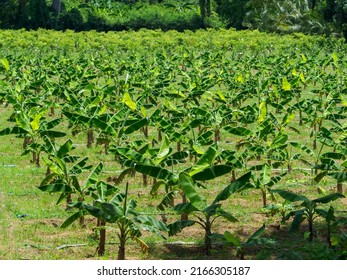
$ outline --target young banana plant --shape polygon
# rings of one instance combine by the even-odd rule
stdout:
[[[77,179],[80,174],[92,168],[92,165],[87,165],[89,159],[86,157],[80,160],[78,156],[73,156],[68,153],[73,149],[73,145],[72,140],[68,139],[62,146],[50,148],[51,153],[48,156],[48,158],[43,158],[46,164],[50,171],[47,175],[42,181],[38,188],[42,191],[46,191],[52,193],[60,193],[60,196],[57,202],[58,205],[65,197],[67,200],[67,204],[72,202],[71,198],[71,194],[81,192],[80,186]]]
[[[320,170],[321,172],[317,174],[318,175],[314,178],[314,182],[319,183],[324,176],[328,176],[336,180],[336,184],[337,192],[341,194],[343,193],[343,182],[347,181],[347,162],[346,157],[343,153],[335,152],[328,152],[321,155],[320,159],[321,163],[315,166],[316,170]],[[340,164],[339,162],[343,160]]]
[[[212,227],[215,221],[219,218],[223,218],[231,222],[237,222],[238,220],[230,213],[224,210],[221,202],[228,199],[232,194],[250,187],[249,180],[251,176],[251,172],[247,173],[236,180],[223,189],[214,199],[212,202],[208,202],[206,198],[201,194],[198,193],[196,186],[197,184],[194,175],[199,174],[199,178],[203,177],[208,178],[211,173],[212,169],[204,169],[205,171],[197,173],[192,173],[182,172],[179,176],[179,183],[188,199],[188,201],[177,205],[172,208],[179,214],[189,214],[191,218],[174,222],[168,225],[169,231],[169,235],[171,236],[176,234],[186,227],[196,224],[200,225],[204,230],[204,240],[205,246],[204,250],[207,256],[211,254],[212,244],[211,236],[212,234]]]
[[[71,215],[61,226],[62,228],[66,228],[78,219],[84,218],[85,215],[90,214],[90,211],[96,214],[92,215],[97,218],[97,224],[95,230],[99,232],[98,239],[99,237],[99,243],[97,247],[97,252],[99,256],[103,256],[105,252],[106,242],[106,227],[107,219],[102,212],[97,212],[93,211],[93,207],[102,203],[112,203],[110,202],[119,203],[123,199],[121,194],[119,192],[118,188],[115,187],[102,181],[97,178],[102,169],[102,162],[96,166],[96,167],[90,174],[84,186],[79,188],[81,194],[88,195],[95,200],[94,201],[92,206],[85,202],[84,196],[80,199],[75,202],[70,203],[69,206],[78,209],[78,211]],[[113,195],[112,199],[110,197]]]
[[[262,237],[263,234],[265,230],[265,224],[264,224],[253,233],[246,241],[242,241],[240,237],[228,231],[224,231],[224,235],[217,234],[212,236],[212,238],[219,240],[220,240],[227,245],[235,246],[236,248],[236,257],[241,260],[245,260],[245,250],[250,247],[260,245],[274,244],[274,241],[268,238],[266,238]]]
[[[271,194],[273,198],[271,187],[278,183],[287,173],[288,172],[285,172],[279,175],[275,176],[271,176],[271,166],[267,163],[265,163],[261,165],[256,165],[251,168],[252,171],[259,170],[260,170],[259,177],[258,175],[257,177],[255,172],[253,172],[252,177],[253,184],[255,189],[260,189],[262,196],[263,207],[267,206],[267,194]]]
[[[19,137],[24,137],[23,148],[24,150],[23,155],[32,152],[32,162],[38,167],[40,167],[40,153],[46,149],[44,141],[47,137],[53,141],[56,138],[62,137],[66,136],[66,133],[57,130],[53,130],[57,125],[61,123],[62,119],[56,119],[48,121],[45,116],[47,111],[47,108],[34,107],[27,111],[23,109],[15,113],[12,118],[15,122],[15,125],[13,127],[9,127],[1,131],[0,130],[0,135],[6,135],[13,134]]]
[[[105,248],[100,246],[105,246],[105,238],[106,224],[111,224],[115,226],[117,231],[117,235],[119,240],[118,253],[118,260],[124,260],[126,251],[126,243],[131,239],[139,243],[142,250],[147,252],[149,247],[141,237],[143,229],[165,238],[161,233],[169,231],[164,223],[150,216],[137,211],[136,209],[137,203],[128,197],[128,183],[126,183],[125,193],[117,194],[111,200],[106,201],[101,198],[95,199],[92,205],[85,202],[80,205],[79,208],[87,212],[101,221],[100,226],[103,239],[99,245],[98,250],[98,255],[103,255],[105,251]]]
[[[290,227],[290,231],[294,232],[298,230],[302,222],[306,219],[308,222],[309,229],[308,234],[308,238],[310,242],[313,241],[314,235],[314,220],[319,216],[324,217],[324,209],[318,208],[319,204],[326,204],[331,202],[340,198],[344,198],[345,196],[339,193],[335,193],[327,195],[314,199],[309,199],[308,197],[283,190],[273,190],[273,193],[277,193],[283,198],[288,201],[293,202],[300,202],[302,203],[296,206],[298,209],[292,211],[287,214],[285,218],[287,220],[293,216],[294,218]]]

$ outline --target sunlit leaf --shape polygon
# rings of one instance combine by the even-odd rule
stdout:
[[[177,221],[168,225],[169,232],[169,236],[171,236],[175,235],[180,232],[186,227],[187,227],[191,226],[195,224],[195,221],[191,220],[182,220],[184,221],[179,220],[181,221]]]
[[[291,85],[288,81],[286,77],[283,77],[282,80],[282,89],[286,91],[290,91],[291,89]]]
[[[258,123],[261,123],[265,121],[267,113],[267,103],[266,101],[262,101],[259,106],[259,112],[258,119]]]
[[[195,186],[194,181],[191,177],[191,176],[184,172],[181,172],[179,176],[179,183],[187,197],[191,203],[194,207],[201,211],[206,208],[206,198],[197,193],[196,189],[195,191]]]
[[[192,176],[211,166],[212,163],[215,158],[216,154],[217,154],[217,150],[215,145],[211,145],[207,150],[199,159],[190,170],[189,175]]]
[[[9,62],[6,58],[2,58],[0,61],[1,63],[4,67],[6,71],[9,71],[10,65],[9,66]]]
[[[137,106],[135,102],[131,99],[130,94],[127,92],[123,95],[122,102],[125,104],[133,111],[136,110]]]
[[[248,172],[239,178],[235,181],[230,184],[219,193],[214,200],[212,204],[215,204],[221,201],[228,199],[230,196],[230,195],[243,189],[251,187],[251,185],[246,183],[250,182],[249,181],[251,177],[251,172]]]

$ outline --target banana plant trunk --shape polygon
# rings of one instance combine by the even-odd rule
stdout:
[[[118,248],[118,255],[117,259],[120,260],[125,260],[125,253],[126,239],[127,239],[126,235],[123,231],[122,229],[119,237],[120,241],[120,244]]]
[[[27,149],[27,146],[32,143],[32,138],[30,137],[24,137],[22,148],[23,146],[23,149]]]
[[[188,213],[184,213],[182,214],[181,215],[181,221],[185,221],[189,219],[189,217]],[[182,195],[182,203],[187,203],[187,198],[184,192]]]
[[[143,131],[145,138],[148,138],[149,135],[148,126],[144,126],[143,129]]]
[[[148,186],[148,178],[146,174],[141,175],[143,176],[143,184],[144,186]]]
[[[221,140],[220,135],[220,131],[217,127],[217,129],[215,129],[214,140],[214,142],[219,142]]]
[[[66,210],[72,209],[71,208],[70,204],[72,203],[72,197],[71,193],[69,193],[66,198]]]
[[[262,200],[264,208],[267,204],[266,189],[262,188],[261,190],[262,196]]]
[[[118,224],[119,226],[119,230],[120,232],[118,234],[119,240],[120,242],[118,250],[118,260],[125,260],[125,249],[127,238],[129,231],[128,225],[126,219],[121,218],[121,219]],[[127,181],[126,185],[125,196],[123,208],[123,217],[127,216],[126,215],[127,203],[128,191],[129,185]]]
[[[79,217],[79,223],[82,228],[85,228],[86,227],[85,223],[85,219],[84,215],[83,215]],[[79,202],[83,202],[84,200],[84,199],[81,195],[78,199]]]
[[[314,140],[313,138],[313,143],[312,147],[313,145],[313,150],[316,150],[317,148],[317,141],[316,136],[317,132],[316,123],[314,123],[313,130],[313,134]]]
[[[89,128],[87,132],[87,148],[91,148],[92,146],[93,141],[94,143],[94,136],[93,129]]]
[[[287,168],[287,170],[288,174],[292,172],[292,167],[290,163],[288,163]]]
[[[109,153],[109,147],[110,141],[108,140],[106,140],[104,144],[104,151],[105,155],[108,155]]]
[[[38,153],[34,151],[32,153],[32,162],[35,163],[36,167],[39,167],[37,168],[41,167],[40,162],[40,157]]]
[[[54,107],[50,107],[50,116],[54,116],[55,114],[55,108]]]
[[[125,246],[123,245],[121,245],[119,246],[118,255],[117,259],[120,260],[125,260]]]
[[[98,219],[98,225],[100,228],[100,233],[98,249],[98,256],[103,256],[105,252],[106,236],[106,231],[105,227],[106,225],[106,221],[104,220]]]
[[[313,223],[313,219],[309,219],[309,234],[310,232],[309,237],[309,242],[312,242],[313,240],[314,234]]]
[[[205,236],[204,240],[205,242],[205,254],[209,256],[210,255],[211,255],[212,244],[210,236],[211,236],[211,223],[209,217],[206,217],[205,232]]]
[[[45,175],[46,177],[50,175],[51,174],[51,170],[50,167],[47,167]]]
[[[338,181],[337,184],[337,192],[341,194],[343,193],[343,189],[342,182]]]
[[[231,182],[237,181],[236,180],[236,172],[234,168],[232,171],[232,175]]]

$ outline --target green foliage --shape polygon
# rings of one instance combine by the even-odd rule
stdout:
[[[310,11],[308,1],[303,0],[291,1],[284,0],[280,1],[265,1],[251,0],[247,5],[250,10],[244,18],[244,25],[250,28],[255,28],[274,32],[289,33],[295,32],[312,33],[316,33],[325,34],[326,29],[323,23],[316,19],[314,15]]]
[[[251,187],[248,183],[251,176],[250,172],[242,176],[222,190],[215,198],[212,203],[208,203],[206,198],[197,192],[196,183],[189,174],[182,172],[179,176],[179,182],[185,195],[188,197],[189,202],[179,204],[173,207],[173,210],[181,214],[187,214],[192,215],[195,217],[186,220],[182,220],[174,222],[168,225],[169,231],[169,235],[174,235],[181,231],[183,228],[198,224],[205,230],[205,254],[210,255],[212,247],[212,227],[217,218],[223,218],[230,222],[237,222],[237,219],[231,214],[224,210],[220,202],[228,199],[232,194]],[[211,152],[207,153],[211,155]]]
[[[15,0],[5,0],[1,2],[0,22],[0,27],[5,28],[14,28],[17,18],[15,11],[17,11],[18,7],[16,2],[18,2]]]
[[[328,220],[331,219],[328,213],[323,209],[318,208],[319,204],[326,204],[331,202],[340,198],[344,198],[345,196],[339,193],[335,193],[316,198],[317,199],[310,199],[305,196],[296,194],[283,190],[275,190],[274,192],[278,193],[281,197],[288,201],[293,202],[303,202],[297,207],[300,209],[294,210],[287,214],[286,220],[293,216],[294,217],[291,226],[290,231],[297,231],[301,223],[302,223],[306,218],[309,224],[308,238],[311,242],[314,237],[314,231],[313,222],[316,216],[322,216],[327,218]]]
[[[40,188],[46,198],[49,193],[58,194],[58,203],[67,198],[68,206],[78,210],[66,219],[67,212],[60,213],[65,219],[64,228],[88,214],[97,217],[97,231],[100,235],[98,253],[104,254],[105,232],[111,229],[118,231],[118,210],[133,206],[120,225],[123,229],[130,219],[137,223],[131,227],[139,229],[138,219],[147,209],[164,216],[163,211],[177,214],[177,219],[170,215],[170,235],[192,225],[201,226],[205,236],[206,253],[211,253],[211,237],[222,219],[225,224],[252,217],[242,212],[243,208],[255,210],[261,197],[252,188],[260,189],[264,199],[269,194],[275,199],[275,194],[294,181],[297,188],[302,181],[307,188],[294,189],[295,197],[284,194],[286,201],[267,207],[272,212],[280,211],[284,218],[296,217],[293,229],[305,219],[312,220],[316,217],[328,218],[330,227],[334,222],[332,215],[316,205],[335,203],[336,196],[329,193],[330,182],[345,183],[346,151],[346,59],[344,55],[347,47],[342,40],[298,34],[291,36],[280,36],[253,31],[211,30],[191,32],[169,32],[142,30],[138,32],[56,32],[40,29],[33,32],[2,30],[0,34],[0,98],[6,113],[1,124],[1,134],[16,148],[21,148],[17,138],[22,138],[25,152],[41,153],[48,168],[45,180],[41,178],[42,170],[37,166]],[[129,180],[131,195],[138,195],[138,205],[126,203],[125,195],[117,190],[123,180]],[[308,202],[308,198],[316,189],[327,195]],[[314,178],[317,186],[310,188],[308,183]],[[230,200],[231,195],[239,196],[237,200]],[[150,221],[143,219],[143,223],[149,226]],[[136,235],[135,240],[145,245]],[[241,202],[246,201],[243,207],[237,204]],[[242,228],[242,223],[235,226]]]
[[[164,223],[148,215],[136,211],[137,203],[128,197],[128,184],[127,182],[125,193],[120,195],[118,194],[106,202],[103,198],[100,197],[94,200],[93,204],[84,203],[76,205],[79,209],[87,212],[91,215],[104,222],[104,227],[106,223],[115,225],[120,244],[118,254],[118,260],[125,260],[125,247],[128,240],[132,239],[139,243],[141,248],[147,253],[148,245],[140,238],[142,234],[141,231],[144,230],[151,232],[164,237],[161,232],[167,232],[168,230]],[[63,226],[67,226],[70,221],[68,219]]]
[[[217,7],[217,12],[222,18],[228,22],[227,26],[230,27],[236,28],[238,30],[246,28],[243,24],[243,22],[247,12],[247,4],[250,0],[219,0],[220,4]]]
[[[275,242],[274,241],[268,238],[262,238],[262,236],[265,230],[265,223],[264,225],[257,229],[246,241],[242,241],[239,236],[235,235],[228,231],[224,231],[224,235],[213,235],[212,238],[219,240],[220,240],[224,243],[229,246],[234,246],[236,249],[236,257],[239,259],[243,260],[245,256],[245,250],[250,247],[258,245],[265,245],[272,244]]]
[[[83,28],[84,23],[84,19],[81,13],[77,8],[74,8],[60,15],[57,22],[57,26],[61,29],[65,30],[68,29],[72,30],[81,31]]]
[[[334,10],[334,14],[333,19],[334,23],[337,25],[339,30],[341,30],[345,38],[347,38],[347,1],[345,0],[337,0],[335,4],[336,5],[329,9],[331,10],[329,11]],[[334,7],[335,9],[332,8]]]
[[[286,0],[272,1],[244,0],[240,1],[232,0],[218,0],[212,1],[208,0],[174,1],[170,0],[156,1],[140,1],[132,0],[126,1],[94,0],[82,3],[75,0],[66,0],[61,2],[61,11],[59,15],[54,9],[51,1],[39,0],[18,1],[14,0],[4,0],[3,7],[0,13],[0,28],[24,28],[28,29],[51,28],[58,30],[72,29],[78,31],[94,30],[101,31],[115,31],[148,29],[175,30],[179,31],[190,30],[197,30],[203,28],[217,28],[232,27],[238,29],[258,29],[264,31],[286,33],[300,32],[314,34],[333,34],[346,35],[346,5],[345,0],[313,1],[300,0],[290,1]]]

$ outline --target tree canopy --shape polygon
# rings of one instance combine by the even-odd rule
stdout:
[[[168,30],[172,29],[180,31],[207,28],[257,29],[263,31],[284,33],[297,32],[312,34],[318,34],[347,36],[347,0],[200,0],[76,0],[0,0],[0,28],[27,29],[34,29],[43,28],[61,30],[70,29],[78,31],[87,30],[107,31],[112,30],[138,30],[142,28]]]

